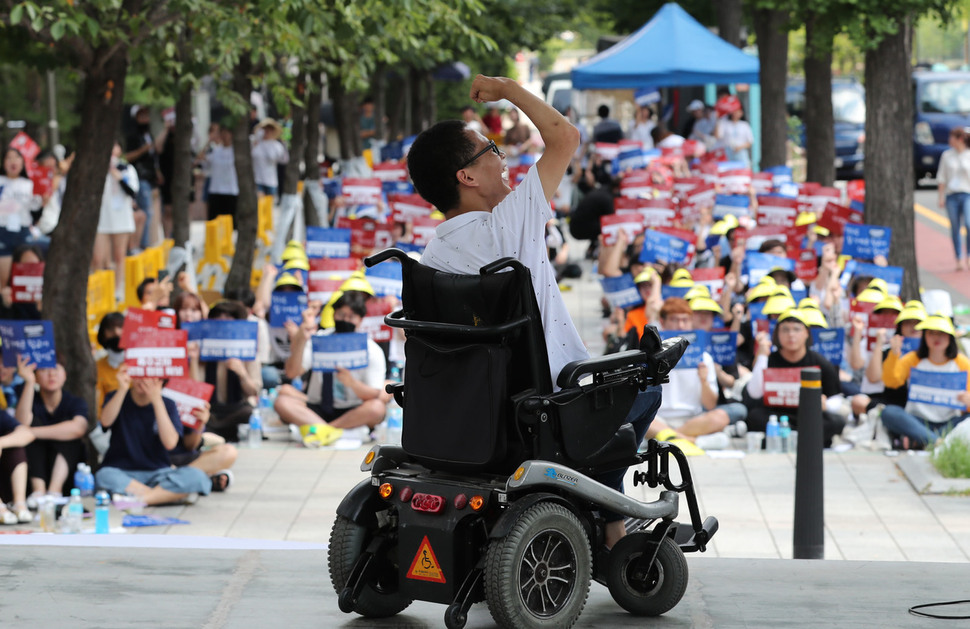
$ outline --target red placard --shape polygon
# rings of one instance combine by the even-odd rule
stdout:
[[[871,317],[876,305],[876,304],[868,302],[861,302],[853,298],[850,302],[850,320],[857,316],[861,316],[864,324],[867,328],[870,316]]]
[[[308,299],[312,301],[319,301],[326,304],[334,294],[346,280],[339,278],[320,277],[315,278],[311,275],[308,280]]]
[[[752,172],[748,169],[734,169],[723,171],[718,173],[718,183],[724,193],[731,194],[747,194],[751,184],[751,178]]]
[[[125,363],[128,368],[128,374],[133,378],[176,378],[188,376],[188,360],[186,351],[187,335],[186,330],[160,329],[136,331],[129,336],[129,343],[125,352]]]
[[[13,263],[11,269],[11,277],[12,299],[13,303],[34,303],[42,300],[43,286],[43,276],[45,264],[41,262],[36,263]]]
[[[617,157],[620,151],[620,145],[611,143],[597,142],[594,148],[595,153],[603,160],[607,161],[611,161]]]
[[[784,227],[770,226],[761,226],[749,229],[739,227],[734,230],[734,246],[738,246],[741,242],[745,242],[745,249],[749,251],[758,249],[764,241],[773,239],[781,241],[787,245],[788,236]]]
[[[873,351],[876,343],[877,335],[879,330],[883,329],[888,331],[886,338],[890,338],[895,332],[895,320],[898,313],[893,312],[889,313],[875,314],[870,314],[868,318],[866,335],[867,347],[868,351]]]
[[[605,215],[600,217],[600,223],[601,231],[604,237],[604,244],[608,246],[616,244],[618,235],[621,230],[626,232],[627,238],[627,243],[632,242],[636,235],[642,232],[644,227],[642,215],[637,210],[632,211],[626,210],[620,213]]]
[[[384,317],[392,312],[393,308],[390,303],[382,299],[375,298],[367,300],[367,313],[363,319],[358,331],[367,333],[372,340],[379,343],[391,340],[393,329],[384,324]]]
[[[848,181],[846,187],[847,195],[850,201],[856,201],[861,203],[865,203],[865,181],[861,179]]]
[[[693,231],[670,227],[658,227],[654,230],[671,235],[687,242],[690,244],[691,250],[696,246],[697,238],[697,234]]]
[[[361,263],[359,259],[351,257],[349,258],[311,258],[309,261],[310,268],[309,275],[309,280],[334,279],[346,279],[350,277],[352,273],[361,268]]]
[[[798,200],[781,197],[761,195],[757,197],[758,206],[755,214],[757,225],[772,225],[786,227],[794,227],[800,206]]]
[[[125,315],[125,318],[119,343],[121,348],[127,348],[131,346],[131,340],[134,334],[141,332],[150,332],[159,328],[162,315],[160,311],[147,310],[139,308],[128,308]]]
[[[862,224],[864,219],[862,213],[845,206],[830,202],[825,204],[823,213],[817,220],[818,225],[827,229],[835,236],[841,235],[844,231],[844,226],[848,223]]]
[[[351,231],[351,250],[352,254],[363,256],[369,255],[375,246],[375,237],[376,223],[374,220],[366,218],[350,219],[346,217],[341,217],[337,219],[336,227],[341,228],[349,228]]]
[[[441,219],[434,219],[430,217],[415,218],[412,222],[413,244],[420,246],[426,246],[434,236],[436,227],[443,222]]]
[[[801,368],[796,367],[792,368],[768,368],[763,371],[764,383],[764,402],[766,406],[771,407],[797,408],[799,404],[799,397],[801,385]]]
[[[620,185],[620,195],[628,197],[649,197],[653,195],[654,183],[652,178],[649,172],[645,170],[635,170],[625,174],[621,180]]]
[[[695,283],[707,286],[713,299],[717,300],[720,296],[724,286],[725,271],[724,267],[719,266],[707,268],[695,269],[691,271],[691,276]]]
[[[375,250],[380,251],[394,246],[396,242],[396,237],[394,232],[395,227],[393,222],[377,223],[374,233],[375,241]]]
[[[818,276],[818,266],[817,257],[814,250],[802,250],[797,252],[795,275],[805,283],[813,281]]]
[[[430,216],[434,208],[418,194],[389,194],[388,199],[392,214],[393,221],[398,222],[406,222],[416,217]]]
[[[685,198],[686,203],[697,208],[708,207],[713,207],[716,200],[716,189],[714,184],[710,183],[705,183],[696,186],[688,191]]]
[[[700,177],[682,177],[673,179],[673,186],[674,194],[680,198],[685,198],[688,192],[697,186],[702,185],[706,183],[704,179]]]
[[[516,188],[526,176],[531,166],[527,165],[519,165],[509,168],[509,179],[510,187]]]
[[[407,181],[408,177],[407,169],[405,163],[394,160],[374,165],[372,169],[374,176],[382,181]]]
[[[37,156],[40,152],[40,147],[29,135],[22,131],[19,131],[10,142],[8,146],[17,149],[23,157],[26,164],[32,164]]]
[[[177,406],[181,422],[186,426],[194,430],[202,429],[202,424],[192,412],[195,408],[200,408],[210,401],[215,386],[205,382],[199,382],[189,378],[171,378],[166,384],[162,391],[163,396],[172,400]]]
[[[52,168],[48,167],[35,166],[31,170],[30,177],[34,185],[33,194],[38,196],[45,197],[53,191],[53,182],[54,172]]]
[[[708,152],[701,156],[700,159],[705,162],[715,163],[727,161],[726,150],[722,147]]]
[[[381,179],[375,177],[370,178],[345,178],[342,183],[341,196],[345,198],[350,205],[375,205],[381,202],[382,188]]]
[[[766,172],[752,173],[751,185],[757,195],[770,193],[773,188],[773,174]]]

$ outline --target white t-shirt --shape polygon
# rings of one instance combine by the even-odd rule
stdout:
[[[234,159],[234,152],[232,146],[213,145],[205,160],[208,166],[210,178],[209,193],[234,196],[238,196],[239,190]]]
[[[31,211],[41,208],[41,198],[33,193],[34,185],[33,180],[21,177],[9,178],[0,174],[0,227],[16,232],[25,227],[30,227],[33,221]]]
[[[541,315],[553,385],[563,367],[571,361],[587,359],[589,355],[568,313],[556,281],[555,272],[549,260],[545,244],[545,224],[552,215],[550,206],[546,201],[536,167],[532,167],[518,187],[490,212],[468,212],[447,220],[436,228],[436,235],[426,247],[420,262],[433,268],[451,273],[479,275],[481,267],[504,257],[513,257],[530,269],[533,285]]]
[[[675,134],[670,134],[665,138],[658,143],[657,148],[679,148],[684,144],[685,140],[682,136]]]
[[[380,347],[372,340],[368,338],[367,345],[368,366],[360,368],[348,370],[356,379],[373,388],[379,389],[383,391],[386,373],[386,362],[384,354]],[[363,401],[351,390],[338,381],[334,374],[333,383],[333,403],[334,409],[349,409],[360,405]],[[307,402],[316,404],[321,401],[322,372],[312,370],[307,389]],[[304,370],[310,370],[312,366],[312,342],[307,342],[304,348],[302,364]],[[333,333],[333,329],[317,331],[316,335],[325,335]]]
[[[944,184],[946,195],[959,192],[970,193],[970,150],[965,150],[959,153],[950,147],[941,154],[937,175],[938,182]]]
[[[277,165],[289,163],[289,155],[282,143],[277,140],[263,140],[252,146],[252,154],[254,179],[257,184],[272,187],[278,187],[278,178]]]
[[[701,383],[696,369],[675,369],[670,372],[669,381],[662,385],[662,403],[657,415],[662,418],[676,428],[685,421],[706,412],[701,402]],[[707,384],[712,390],[717,391],[717,384],[715,367],[712,357],[706,351],[702,356],[702,361],[708,367]],[[683,420],[681,422],[669,420]]]

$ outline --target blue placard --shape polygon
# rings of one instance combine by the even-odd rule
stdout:
[[[366,269],[365,274],[373,289],[376,296],[380,297],[389,296],[394,296],[400,299],[402,295],[403,285],[403,273],[401,263],[394,261],[388,261]]]
[[[322,185],[323,191],[329,199],[334,199],[342,194],[342,178],[338,177],[333,178],[323,178]]]
[[[393,140],[381,147],[380,154],[381,161],[397,160],[402,159],[404,155],[402,140]]]
[[[899,295],[903,278],[904,270],[902,267],[888,266],[882,266],[850,259],[846,264],[840,279],[843,289],[847,288],[853,276],[867,276],[875,278],[880,278],[886,281],[890,295]]]
[[[834,329],[812,328],[811,333],[813,341],[812,349],[837,367],[842,363],[845,340],[845,330],[842,328]]]
[[[804,299],[808,297],[808,289],[790,289],[791,294],[794,301],[798,304]]]
[[[599,280],[605,296],[613,308],[625,308],[638,305],[644,302],[634,282],[633,276],[628,273],[617,277],[604,277]]]
[[[404,181],[382,181],[382,189],[385,194],[390,194],[394,193],[407,194],[414,192],[414,187],[410,182]]]
[[[748,309],[751,321],[756,321],[762,319],[767,319],[767,316],[763,314],[763,309],[766,302],[753,302],[748,305]]]
[[[368,366],[367,333],[352,332],[336,334],[316,335],[311,338],[312,346],[312,371],[334,372],[339,367],[350,369],[362,368]]]
[[[858,212],[864,214],[865,212],[865,206],[864,202],[859,201],[855,200],[851,200],[849,205],[850,209]]]
[[[772,186],[776,189],[782,186],[782,185],[791,183],[793,180],[791,167],[785,166],[775,166],[764,169],[763,172],[772,173]],[[797,187],[796,189],[796,197],[797,195]]]
[[[402,152],[405,157],[408,154],[411,147],[418,135],[412,135],[404,138],[402,142]]]
[[[187,330],[189,341],[198,341],[200,345],[200,361],[218,361],[234,358],[246,361],[255,360],[257,351],[258,325],[256,321],[232,320],[204,320],[195,323],[183,324],[182,328]]]
[[[661,101],[661,93],[655,88],[640,88],[634,91],[634,100],[637,105],[641,107],[644,107]]]
[[[669,285],[661,285],[661,296],[665,301],[667,298],[674,297],[682,298],[690,291],[692,287],[673,287]]]
[[[715,196],[715,204],[713,210],[713,216],[718,219],[722,218],[729,214],[740,217],[749,215],[750,197],[746,195],[724,195],[720,194]]]
[[[789,258],[773,255],[772,254],[750,251],[745,254],[743,269],[743,273],[749,273],[753,270],[762,270],[766,273],[772,269],[779,268],[789,271],[795,271],[795,261]],[[751,282],[756,284],[756,279]]]
[[[309,258],[345,258],[350,257],[351,245],[351,230],[347,228],[337,228],[315,227],[306,227],[306,253]]]
[[[400,249],[406,253],[412,253],[423,254],[425,247],[417,244],[398,241],[394,245],[394,247]]]
[[[283,328],[286,321],[291,321],[297,325],[301,325],[303,312],[306,309],[308,301],[307,295],[302,292],[290,291],[272,292],[270,309],[269,324],[271,328]]]
[[[737,360],[737,332],[716,332],[709,332],[709,341],[710,339],[709,351],[715,363],[724,366],[730,366],[736,364]]]
[[[924,371],[913,368],[910,372],[908,395],[909,402],[918,402],[966,411],[966,405],[957,399],[958,394],[967,390],[967,371],[945,373]]]
[[[790,182],[785,182],[776,186],[775,194],[782,197],[796,199],[799,195],[799,190],[797,184]]]
[[[901,350],[901,355],[911,352],[916,352],[919,348],[921,341],[921,337],[904,337],[903,340]]]
[[[613,161],[613,174],[618,175],[627,171],[642,169],[646,167],[646,161],[644,157],[642,148],[635,146],[630,148],[626,148],[621,151]]]
[[[56,367],[56,355],[52,322],[45,320],[35,321],[0,321],[0,342],[2,342],[2,363],[4,367],[17,367],[17,354],[29,356],[30,361],[38,368],[51,368]]]
[[[688,258],[689,250],[689,242],[665,233],[652,230],[647,230],[644,234],[644,241],[640,256],[640,261],[645,263],[660,262],[685,264]]]
[[[880,255],[888,258],[890,249],[892,232],[891,228],[881,226],[863,225],[849,223],[844,226],[844,242],[842,250],[842,254],[856,259],[871,260]]]
[[[682,337],[688,340],[689,344],[685,352],[680,360],[675,367],[675,369],[696,369],[701,362],[703,354],[707,351],[709,344],[709,333],[701,330],[692,330],[688,331],[664,331],[660,332],[661,337],[665,340],[676,337]]]

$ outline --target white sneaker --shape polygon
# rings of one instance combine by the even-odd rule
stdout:
[[[699,436],[695,438],[695,444],[703,450],[723,450],[730,447],[730,439],[725,432],[716,432],[709,434]]]
[[[360,426],[353,428],[345,429],[341,438],[346,439],[358,440],[363,443],[367,443],[371,440],[370,433],[370,428],[366,426]]]
[[[748,430],[747,423],[743,420],[738,420],[736,423],[728,425],[723,431],[729,438],[742,438],[747,434]]]

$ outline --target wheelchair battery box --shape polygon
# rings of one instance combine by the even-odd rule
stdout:
[[[476,565],[488,542],[486,528],[482,523],[482,518],[494,496],[478,487],[429,484],[407,484],[397,481],[401,487],[391,499],[396,505],[398,512],[398,547],[399,581],[401,592],[414,599],[448,604],[452,602],[468,574]],[[473,510],[470,503],[477,495],[486,501],[478,512]],[[401,500],[401,492],[406,485],[413,493],[403,494],[410,497],[408,501]]]

